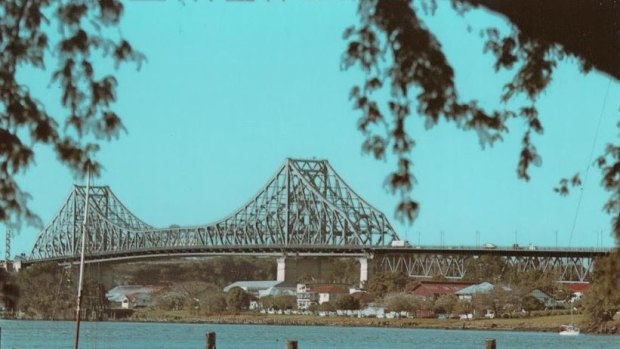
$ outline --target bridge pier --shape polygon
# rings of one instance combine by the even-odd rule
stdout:
[[[327,277],[335,272],[334,268],[339,268],[330,264],[329,259],[325,257],[308,257],[282,256],[277,259],[277,281],[282,281],[297,282],[308,277],[317,278]],[[355,260],[359,263],[359,284],[362,288],[368,280],[373,269],[372,257],[359,257]]]
[[[284,256],[282,257],[277,258],[277,276],[276,280],[279,281],[286,281],[286,277],[288,273],[289,275],[289,279],[292,273],[293,275],[293,270],[291,269],[295,269],[297,268],[293,268],[293,263],[289,263],[288,267],[289,269],[287,274],[287,267],[286,258],[288,258]]]
[[[357,259],[360,265],[360,288],[364,288],[365,284],[368,280],[371,269],[372,264],[369,264],[369,257],[362,257]]]

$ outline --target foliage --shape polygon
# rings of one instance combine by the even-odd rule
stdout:
[[[213,284],[202,281],[185,281],[183,282],[175,283],[157,295],[156,303],[159,308],[166,310],[177,310],[186,309],[194,313],[205,306],[206,306],[205,301],[210,295],[221,293],[220,288]]]
[[[528,312],[539,310],[544,310],[545,308],[545,304],[541,301],[531,295],[528,295],[523,298],[522,303],[522,309]]]
[[[383,296],[388,293],[403,291],[406,285],[408,280],[407,275],[403,272],[399,271],[394,273],[388,272],[383,272],[377,273],[371,276],[368,281],[366,285],[367,291],[379,298]]]
[[[242,289],[237,287],[230,289],[227,293],[226,298],[227,310],[232,311],[247,310],[252,297]]]
[[[331,312],[333,312],[337,310],[337,308],[334,303],[335,302],[326,302],[319,304],[317,308],[318,311]]]
[[[16,274],[16,282],[19,294],[17,305],[19,310],[34,318],[43,319],[72,319],[75,315],[75,311],[77,291],[77,271],[70,268],[63,267],[53,262],[47,262],[30,266]],[[85,311],[86,317],[101,318],[110,305],[105,295],[106,291],[104,285],[92,276],[86,274],[83,281],[81,309]]]
[[[422,305],[420,300],[415,296],[410,294],[402,293],[392,293],[385,296],[384,301],[385,306],[387,311],[402,312],[400,311],[414,312],[417,310],[422,309]]]
[[[118,281],[127,284],[138,284],[149,285],[167,283],[182,283],[197,280],[216,285],[220,288],[239,280],[264,280],[275,279],[275,263],[273,259],[268,258],[225,256],[185,262],[173,261],[169,263],[139,263],[119,265],[114,266],[114,274]]]
[[[260,298],[260,302],[263,308],[265,309],[284,310],[297,309],[297,297],[292,295],[279,295],[277,296],[267,296]]]
[[[123,127],[120,117],[111,108],[116,99],[117,81],[112,73],[105,71],[102,67],[112,61],[117,68],[121,63],[130,61],[140,64],[145,57],[133,49],[129,42],[123,39],[118,28],[124,7],[119,0],[94,1],[6,0],[0,3],[0,53],[0,169],[0,220],[15,225],[22,219],[34,224],[40,224],[36,216],[27,206],[28,194],[22,191],[14,177],[29,167],[35,160],[34,148],[38,145],[47,145],[53,149],[61,162],[69,167],[77,174],[83,174],[89,169],[95,173],[99,171],[99,164],[92,158],[99,148],[98,142],[118,136]],[[61,96],[58,102],[63,111],[53,115],[49,107],[52,102],[46,95],[36,96],[20,77],[22,71],[43,70],[48,66],[56,66],[51,70],[50,83],[60,88]]]
[[[488,293],[478,293],[473,295],[471,300],[472,306],[476,311],[478,315],[484,314],[486,310],[492,310],[496,314],[501,314],[505,308],[509,304],[510,296],[510,291],[505,290],[504,288],[496,284]]]
[[[583,307],[588,323],[592,326],[599,326],[613,319],[614,315],[620,310],[620,275],[617,270],[620,270],[620,249],[615,249],[609,256],[599,258],[595,261],[592,276],[591,286],[586,293],[583,302]]]
[[[447,295],[442,295],[435,300],[433,307],[433,309],[436,314],[443,313],[447,314],[451,314],[455,308],[458,301],[458,298],[453,294],[445,294]]]
[[[441,6],[451,6],[463,16],[472,7],[482,6],[505,15],[511,30],[506,36],[496,28],[489,28],[481,34],[485,39],[484,51],[492,54],[495,59],[494,67],[496,71],[504,69],[514,74],[511,80],[505,83],[501,101],[505,107],[510,100],[517,103],[524,99],[527,103],[517,108],[488,111],[479,106],[477,100],[460,100],[454,80],[454,71],[444,54],[440,42],[420,18],[420,5],[425,13],[433,14],[438,4],[433,0],[414,1],[406,0],[360,0],[358,8],[359,24],[345,29],[344,38],[349,42],[342,58],[342,68],[359,67],[365,75],[364,81],[351,89],[350,97],[353,101],[353,108],[361,112],[358,127],[365,137],[362,150],[378,159],[384,159],[390,151],[397,159],[397,165],[386,181],[391,189],[402,196],[397,209],[398,216],[412,222],[418,214],[419,204],[410,196],[415,184],[410,153],[416,143],[407,127],[408,118],[415,113],[424,119],[427,128],[435,126],[442,119],[464,130],[477,132],[481,146],[492,145],[510,131],[507,124],[510,119],[521,118],[527,127],[521,138],[522,146],[517,166],[517,176],[525,181],[530,179],[528,170],[531,165],[540,166],[543,161],[532,141],[532,134],[542,134],[544,129],[535,105],[536,98],[548,87],[557,63],[569,56],[577,57],[585,72],[594,66],[620,79],[620,71],[607,54],[608,47],[617,47],[617,38],[607,30],[617,21],[611,3],[588,6],[585,1],[571,2],[571,7],[561,0],[512,2],[477,0],[456,0],[449,2],[441,2]],[[605,182],[604,186],[610,190],[615,207],[614,212],[618,213],[618,165],[617,147],[612,148],[615,157],[604,173],[613,175],[612,190]],[[547,13],[546,21],[532,21],[529,14],[533,11]],[[620,238],[617,214],[614,217],[616,236]],[[376,97],[389,94],[384,104]],[[620,51],[611,54],[618,60]]]
[[[163,291],[158,294],[156,298],[156,303],[157,307],[163,310],[179,310],[183,309],[183,308],[186,303],[186,297],[182,294],[176,292],[172,292],[169,290]]]
[[[18,308],[22,311],[36,318],[47,319],[59,319],[70,317],[75,306],[76,298],[76,292],[71,281],[71,275],[69,271],[64,269],[53,262],[34,265],[20,272],[17,276],[17,283],[20,290],[20,297],[18,303]]]
[[[470,301],[459,299],[455,304],[453,309],[453,313],[456,314],[467,314],[471,313],[472,309],[472,306]]]
[[[348,294],[350,295],[345,295],[340,297],[335,301],[335,305],[338,310],[357,310],[361,308],[360,300],[352,295]]]
[[[12,313],[16,310],[17,304],[19,298],[20,292],[15,280],[15,277],[4,269],[0,268],[0,300],[8,312]]]
[[[205,314],[221,313],[225,311],[227,307],[226,296],[223,292],[214,292],[206,295],[201,301],[201,308],[207,313]]]

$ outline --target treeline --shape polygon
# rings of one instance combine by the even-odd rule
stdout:
[[[109,266],[105,272],[112,276],[105,277],[110,286],[119,285],[156,285],[198,281],[207,283],[222,287],[236,281],[243,280],[274,280],[276,276],[276,262],[274,258],[241,257],[237,256],[218,257],[195,259],[186,259],[157,262],[123,263]]]

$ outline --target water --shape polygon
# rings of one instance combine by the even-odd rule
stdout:
[[[286,347],[286,340],[298,339],[300,349],[374,349],[378,348],[395,349],[413,348],[428,349],[484,349],[485,338],[496,338],[498,349],[515,349],[519,348],[536,349],[540,348],[553,349],[616,349],[620,348],[620,337],[583,335],[575,337],[566,337],[553,333],[490,331],[406,329],[373,328],[241,325],[186,324],[110,322],[86,322],[82,324],[81,348],[122,349],[201,349],[205,348],[205,332],[210,331],[217,332],[217,349],[282,349]],[[74,323],[70,322],[28,321],[17,321],[1,320],[2,334],[2,348],[50,348],[73,348]]]

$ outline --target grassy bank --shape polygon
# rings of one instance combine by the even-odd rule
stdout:
[[[560,325],[571,322],[571,315],[556,315],[511,319],[486,319],[466,321],[450,319],[448,320],[405,318],[401,319],[361,318],[349,317],[326,317],[299,315],[269,315],[252,313],[213,315],[205,315],[193,314],[187,311],[140,310],[133,315],[130,321],[182,322],[197,323],[240,324],[285,325],[320,326],[378,327],[407,328],[450,329],[497,330],[558,332]],[[608,324],[609,333],[620,334],[620,316]],[[579,314],[573,318],[576,323],[581,323],[583,319]]]

